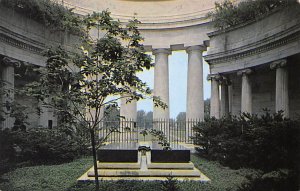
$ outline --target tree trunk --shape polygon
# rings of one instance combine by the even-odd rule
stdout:
[[[99,191],[99,180],[98,175],[97,160],[96,146],[95,143],[95,134],[94,129],[92,129],[90,130],[91,138],[92,149],[93,159],[94,167],[95,181],[96,191]]]

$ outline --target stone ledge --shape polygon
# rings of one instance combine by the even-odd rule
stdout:
[[[194,168],[193,170],[174,170],[166,169],[162,170],[162,169],[142,171],[143,170],[98,170],[98,173],[99,177],[166,177],[170,176],[179,177],[200,177],[201,175],[200,171]],[[94,177],[95,175],[93,169],[92,171],[90,171],[86,174],[90,177]]]
[[[141,166],[140,161],[136,163],[110,163],[104,162],[98,163],[97,167],[99,168],[97,169],[140,169]]]
[[[210,64],[216,64],[230,61],[239,59],[268,51],[284,45],[296,40],[300,38],[300,31],[297,31],[293,33],[286,36],[285,37],[283,33],[287,33],[288,29],[278,34],[259,41],[252,44],[248,44],[248,45],[223,52],[211,54],[204,56],[204,59]],[[294,25],[293,29],[299,28],[300,24],[295,26]]]
[[[148,169],[172,169],[183,170],[194,169],[194,166],[192,162],[188,162],[190,163],[148,163],[147,165]]]
[[[166,177],[126,177],[125,176],[121,177],[114,177],[110,176],[112,177],[99,177],[99,181],[111,181],[126,180],[130,180],[147,181],[165,181],[166,179]],[[199,171],[200,175],[201,176],[193,177],[174,177],[179,181],[196,181],[204,183],[206,183],[210,182],[210,179],[201,172],[197,169],[197,171]],[[95,177],[92,177],[88,176],[88,172],[93,171],[93,167],[92,166],[89,170],[80,177],[77,180],[77,181],[82,183],[93,182],[95,181]]]

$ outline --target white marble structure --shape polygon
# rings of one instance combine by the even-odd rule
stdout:
[[[203,120],[204,118],[204,105],[203,84],[203,63],[202,54],[206,49],[206,47],[200,46],[192,46],[187,48],[188,58],[188,71],[187,92],[187,101],[186,118],[189,119],[198,119]]]
[[[127,1],[119,0],[87,1],[65,0],[63,5],[74,8],[76,12],[83,15],[95,11],[100,11],[109,9],[115,19],[120,19],[121,22],[126,22],[134,16],[142,22],[139,26],[140,31],[145,38],[143,43],[147,51],[152,52],[155,56],[155,76],[154,95],[159,97],[169,106],[165,110],[160,108],[154,108],[154,120],[159,119],[168,120],[170,116],[169,110],[172,106],[169,102],[169,66],[168,59],[172,51],[185,50],[188,55],[187,114],[188,119],[203,120],[204,116],[203,85],[203,62],[202,53],[206,50],[208,39],[207,33],[213,30],[210,21],[206,16],[207,12],[213,9],[214,5],[214,1],[208,0],[201,1],[195,0],[187,1],[183,0],[163,1],[141,1],[131,0]],[[40,52],[47,46],[61,43],[68,48],[73,43],[77,40],[71,35],[60,32],[52,32],[42,25],[11,10],[5,8],[1,8],[0,29],[0,40],[3,44],[0,49],[0,55],[20,61],[22,63],[45,66],[45,59]],[[41,105],[43,113],[39,116],[30,116],[29,122],[34,125],[47,126],[51,119],[56,124],[55,117],[50,108],[45,107]],[[127,119],[135,121],[137,116],[136,105],[136,100],[127,104],[126,99],[122,99],[120,113]],[[3,70],[3,78],[5,78],[5,70]],[[10,127],[11,125],[5,125],[3,127]],[[90,35],[97,35],[93,33]]]
[[[284,116],[289,117],[289,92],[288,85],[289,87],[288,78],[288,71],[286,67],[287,63],[287,61],[285,60],[279,60],[270,64],[270,68],[276,70],[276,97],[275,110],[278,111],[284,111]]]
[[[266,108],[272,112],[283,111],[283,116],[293,118],[299,116],[300,112],[300,85],[299,87],[300,78],[299,74],[300,68],[300,5],[295,2],[292,6],[274,10],[261,19],[227,29],[223,31],[216,31],[208,34],[210,41],[209,50],[205,59],[210,65],[211,75],[219,75],[226,78],[230,81],[230,86],[226,87],[222,86],[221,103],[224,98],[229,104],[228,109],[224,110],[225,102],[221,108],[218,105],[220,93],[218,91],[219,83],[212,81],[211,115],[217,117],[222,117],[228,112],[235,114],[242,112],[257,114],[263,113],[263,108]],[[223,92],[228,91],[228,98]],[[221,116],[218,115],[221,109]]]
[[[134,16],[141,21],[139,28],[145,39],[143,43],[147,51],[152,52],[155,57],[154,95],[159,97],[169,106],[165,110],[157,107],[153,108],[153,120],[164,119],[168,120],[170,116],[169,110],[172,106],[169,102],[169,73],[168,58],[172,53],[172,51],[182,50],[186,50],[189,59],[188,60],[187,108],[187,119],[203,120],[204,116],[203,83],[203,61],[202,54],[206,49],[208,37],[207,33],[212,31],[210,20],[206,18],[206,14],[214,8],[214,1],[208,0],[199,1],[195,0],[187,1],[183,0],[163,1],[142,1],[132,0],[128,1],[118,0],[109,1],[111,0],[80,2],[73,0],[64,0],[65,6],[75,8],[75,12],[82,14],[86,14],[91,12],[104,10],[108,8],[111,12],[113,17],[118,19],[123,23]],[[136,113],[134,104],[128,104],[132,106],[126,106],[123,101],[121,105],[121,113],[127,118],[135,118]]]
[[[171,51],[167,49],[157,49],[152,52],[155,56],[154,80],[154,90],[153,94],[158,97],[165,103],[168,105],[168,108],[163,109],[159,107],[154,107],[153,113],[154,119],[169,119],[169,105],[170,107],[169,100],[169,67],[168,58],[171,53]]]
[[[260,20],[251,22],[222,31],[216,31],[206,14],[214,8],[214,0],[174,0],[170,1],[156,0],[139,1],[135,0],[104,0],[100,1],[92,0],[87,1],[69,0],[64,0],[64,5],[74,9],[79,15],[108,9],[112,12],[112,16],[120,21],[125,22],[135,16],[142,22],[138,27],[145,39],[143,43],[148,51],[153,53],[155,57],[155,76],[154,95],[160,97],[169,107],[164,110],[160,108],[154,108],[154,119],[169,119],[169,109],[172,105],[169,101],[169,72],[168,60],[173,51],[185,50],[188,55],[187,114],[188,119],[204,120],[203,83],[203,53],[208,48],[206,59],[210,66],[210,74],[208,78],[211,82],[211,110],[210,115],[219,118],[230,113],[237,114],[241,112],[260,113],[262,108],[268,108],[272,111],[283,110],[286,117],[295,117],[300,111],[299,75],[300,33],[300,9],[296,6],[286,9],[278,9]],[[29,64],[41,66],[45,66],[45,59],[40,52],[50,45],[62,44],[68,48],[76,41],[76,37],[59,31],[53,32],[42,25],[9,9],[0,7],[0,55],[1,79],[8,81],[7,88],[15,87],[16,80],[12,77],[16,69],[13,65],[7,63],[4,59],[14,60],[23,64]],[[121,114],[127,118],[135,120],[137,114],[135,101],[128,103],[123,99],[121,103]],[[37,116],[31,116],[28,121],[35,125],[38,121],[42,127],[48,124],[44,121],[50,116],[44,115],[37,121]],[[7,119],[1,126],[12,127],[13,119]],[[13,93],[8,97],[2,97],[2,102],[8,99],[14,99]],[[54,114],[50,114],[51,120],[55,120]]]
[[[120,116],[121,116],[128,120],[136,121],[137,119],[137,101],[135,100],[133,100],[129,102],[128,99],[129,98],[123,97],[125,98],[121,98],[120,109]]]
[[[13,127],[15,119],[12,117],[10,115],[12,108],[12,104],[14,100],[14,90],[15,86],[14,69],[14,65],[19,63],[15,60],[9,59],[10,58],[6,57],[1,61],[3,62],[1,75],[3,86],[2,98],[4,118],[5,118],[2,124],[5,127],[9,127],[9,128]]]
[[[31,126],[35,127],[39,126],[44,127],[53,127],[57,126],[57,117],[53,111],[48,107],[39,103],[32,99],[27,97],[20,97],[15,95],[15,90],[34,78],[30,73],[26,74],[26,79],[20,79],[16,78],[16,75],[21,72],[22,67],[27,67],[28,65],[45,66],[46,59],[41,52],[48,46],[54,46],[62,43],[67,49],[71,50],[71,43],[77,42],[77,38],[71,35],[67,35],[60,31],[55,32],[40,24],[24,16],[4,7],[0,7],[0,71],[1,81],[5,83],[3,90],[10,93],[1,96],[4,114],[6,113],[5,120],[1,122],[0,126],[4,128],[12,128],[14,125],[15,119],[9,117],[9,108],[5,106],[5,103],[11,103],[15,100],[21,100],[23,105],[29,106],[27,107],[32,109],[32,105],[41,104],[41,114],[39,115],[34,111],[30,111],[27,121]]]
[[[221,78],[220,75],[216,74],[212,75],[209,75],[207,79],[207,80],[211,80],[211,92],[210,109],[210,115],[211,117],[220,118],[220,104],[219,87],[219,82]]]

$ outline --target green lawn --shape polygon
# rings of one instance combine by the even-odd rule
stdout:
[[[5,191],[60,191],[65,190],[72,186],[76,183],[76,179],[82,174],[91,166],[92,162],[91,158],[81,158],[83,159],[76,160],[70,163],[63,164],[59,165],[38,166],[19,168],[13,171],[6,174],[1,177],[3,182],[0,183],[0,190]]]
[[[93,190],[93,184],[76,184],[76,179],[84,173],[92,164],[91,158],[82,158],[70,163],[59,165],[44,166],[26,167],[17,169],[6,174],[1,177],[0,188],[1,191],[89,191]],[[180,182],[179,185],[182,191],[194,191],[198,190],[205,191],[224,191],[228,190],[233,191],[245,180],[244,176],[251,171],[245,169],[237,170],[233,170],[223,166],[218,163],[205,160],[193,154],[192,160],[197,167],[212,180],[211,183],[187,182]],[[159,182],[124,181],[110,182],[101,182],[101,191],[159,191],[161,186]]]

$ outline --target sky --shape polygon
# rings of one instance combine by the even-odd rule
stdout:
[[[181,112],[185,112],[186,108],[187,80],[188,56],[185,51],[173,51],[169,58],[169,90],[170,102],[169,106],[171,118],[175,118]],[[210,98],[210,82],[207,81],[206,78],[209,72],[209,67],[207,63],[203,61],[204,65],[203,66],[204,95],[204,99]],[[137,74],[142,80],[148,84],[151,89],[155,88],[154,87],[154,69],[145,71],[142,73]],[[151,100],[140,100],[137,105],[138,110],[143,110],[147,112],[153,111],[153,104]]]

